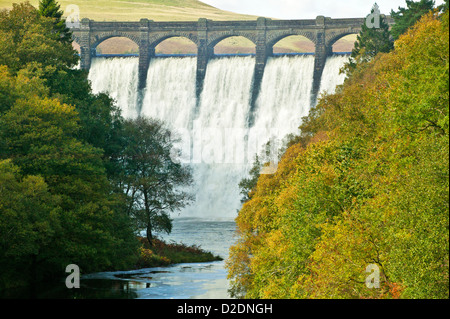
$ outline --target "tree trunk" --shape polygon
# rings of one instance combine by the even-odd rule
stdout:
[[[152,241],[153,238],[152,233],[151,213],[152,212],[150,212],[147,189],[144,188],[143,191],[144,198],[144,202],[147,220],[147,237],[150,247],[152,247],[153,246]]]
[[[153,246],[152,241],[153,238],[152,233],[152,229],[151,224],[148,224],[147,227],[147,239],[149,243],[150,247],[152,247]]]

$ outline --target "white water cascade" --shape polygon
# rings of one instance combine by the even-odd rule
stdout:
[[[208,219],[230,219],[235,217],[240,204],[239,182],[245,174],[247,167],[244,156],[244,139],[246,132],[250,107],[253,75],[255,66],[255,59],[251,57],[218,58],[209,62],[199,105],[199,109],[193,122],[192,141],[192,162],[195,185],[194,191],[197,201],[181,212],[180,216],[189,217],[200,217]]]
[[[193,168],[194,184],[191,190],[196,196],[196,201],[192,204],[173,216],[231,220],[235,218],[241,206],[241,195],[238,185],[241,179],[245,177],[253,162],[254,155],[261,152],[263,145],[273,138],[281,140],[288,134],[297,133],[303,116],[307,115],[311,106],[311,91],[313,83],[314,56],[269,57],[265,70],[258,99],[255,106],[254,126],[248,128],[255,61],[254,57],[232,57],[212,59],[208,64],[202,94],[197,102],[196,95],[196,58],[189,57],[179,58],[156,58],[151,61],[148,73],[147,82],[140,114],[137,106],[138,58],[93,59],[89,76],[94,92],[106,92],[115,98],[125,117],[134,118],[140,115],[160,119],[167,123],[183,140],[183,157]],[[322,78],[320,92],[333,93],[336,86],[343,83],[345,76],[339,74],[339,70],[347,60],[349,56],[333,56],[328,58]]]
[[[335,93],[336,86],[343,84],[345,78],[345,74],[340,74],[340,70],[349,59],[349,55],[333,55],[328,57],[326,62],[322,76],[320,89],[319,90],[319,95],[325,92],[331,94]]]
[[[192,122],[196,103],[196,58],[157,58],[152,60],[149,67],[146,86],[143,103],[140,115],[148,117],[162,120],[172,128],[176,130],[189,128]]]
[[[93,58],[91,62],[91,66],[88,77],[91,82],[93,91],[95,93],[108,93],[116,102],[122,111],[122,115],[126,118],[136,118],[138,115],[137,105],[138,91],[138,58]]]
[[[309,114],[311,99],[311,92],[313,83],[314,63],[314,56],[287,56],[283,57],[270,58],[267,62],[256,107],[255,125],[250,131],[250,137],[258,137],[260,143],[256,152],[260,155],[261,149],[261,142],[265,143],[271,139],[274,142],[281,144],[286,135],[298,132],[298,128],[301,123],[301,118]]]

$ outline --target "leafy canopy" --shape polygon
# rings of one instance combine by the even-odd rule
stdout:
[[[433,10],[435,4],[435,0],[422,0],[418,1],[406,0],[406,8],[402,7],[398,7],[398,11],[391,10],[391,16],[394,20],[395,23],[392,27],[391,33],[394,39],[397,39],[403,34],[412,26],[424,15]]]
[[[324,95],[317,105],[303,121],[299,141],[287,149],[274,175],[260,175],[249,200],[243,206],[237,218],[239,238],[231,248],[227,265],[232,295],[236,297],[259,298],[449,298],[449,238],[448,234],[449,214],[449,19],[448,11],[442,14],[434,12],[425,15],[395,42],[395,49],[387,53],[379,53],[367,62],[357,65],[344,84],[332,95]],[[380,271],[380,287],[372,290],[366,286],[367,266],[376,265]]]

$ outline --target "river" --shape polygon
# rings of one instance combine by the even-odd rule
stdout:
[[[165,267],[150,268],[135,270],[81,274],[80,288],[68,289],[65,285],[65,281],[49,284],[43,284],[35,288],[32,292],[20,289],[1,293],[2,297],[18,299],[23,298],[54,299],[229,299],[227,273],[224,260],[217,262],[177,264]],[[197,245],[205,250],[210,251],[224,259],[228,258],[228,249],[234,243],[236,225],[234,221],[217,221],[189,218],[176,218],[173,224],[173,230],[171,234],[154,234],[169,243],[173,241],[190,245]]]
[[[97,296],[104,297],[111,295],[116,298],[161,299],[229,299],[227,273],[224,260],[218,262],[176,264],[168,267],[149,268],[137,270],[88,274],[81,277],[81,288],[76,293],[78,298]],[[197,245],[205,250],[210,251],[224,259],[228,258],[228,250],[235,240],[235,221],[211,221],[200,219],[186,218],[174,219],[173,230],[171,234],[155,234],[167,242],[173,241],[190,245]]]

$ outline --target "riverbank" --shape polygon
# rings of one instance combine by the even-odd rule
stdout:
[[[201,249],[200,246],[195,245],[188,245],[181,243],[177,243],[173,241],[169,243],[163,240],[156,238],[152,240],[152,246],[150,246],[147,238],[143,237],[138,238],[142,245],[139,250],[139,256],[136,267],[138,269],[147,268],[160,267],[183,263],[194,263],[205,262],[222,261],[223,258],[208,251]]]

